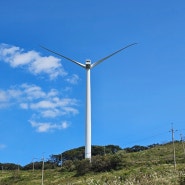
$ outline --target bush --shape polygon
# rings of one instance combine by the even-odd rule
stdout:
[[[90,159],[84,159],[80,161],[76,161],[75,163],[77,164],[75,164],[77,172],[77,176],[86,174],[88,172],[91,170],[91,164],[89,160]]]
[[[92,158],[92,171],[97,172],[105,171],[109,171],[110,169],[110,158],[107,156],[96,156]]]
[[[184,173],[180,173],[179,178],[179,185],[185,185],[185,174]]]
[[[122,159],[121,155],[118,155],[114,154],[114,155],[98,156],[93,157],[92,160],[92,170],[96,172],[104,171],[108,171],[113,170],[122,169],[120,168],[124,165],[122,165]]]
[[[102,155],[93,156],[90,164],[89,159],[77,160],[76,161],[68,160],[64,161],[62,166],[61,171],[66,171],[70,172],[76,170],[77,170],[77,176],[86,174],[87,173],[91,171],[96,172],[103,172],[108,171],[121,169],[121,167],[123,167],[122,159],[122,155],[120,154],[108,154],[110,155],[100,156]]]
[[[137,152],[145,150],[149,149],[148,148],[148,147],[137,145],[134,146],[130,148],[129,147],[124,149],[125,151],[129,153],[133,152]]]
[[[110,165],[111,169],[118,170],[122,168],[123,166],[122,156],[120,155],[115,155],[117,154],[113,155],[110,157],[110,163],[111,167]]]
[[[4,164],[0,163],[0,165],[3,169],[4,170],[15,170],[19,168],[20,169],[22,169],[22,166],[18,165],[20,164],[8,163],[2,163]]]
[[[75,170],[75,166],[73,161],[71,160],[67,160],[63,162],[62,166],[61,171],[66,171],[70,172]]]

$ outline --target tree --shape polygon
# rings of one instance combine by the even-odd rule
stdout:
[[[50,155],[50,157],[49,161],[57,166],[59,166],[59,165],[61,162],[61,155],[52,155],[54,154]]]
[[[77,164],[75,164],[77,172],[77,176],[86,174],[88,172],[91,170],[91,164],[89,160],[90,159],[84,159],[82,160],[74,162]]]
[[[110,153],[114,154],[118,152],[120,150],[122,150],[122,148],[117,145],[109,145],[105,146],[106,153]]]
[[[109,155],[103,156],[98,155],[93,157],[92,158],[92,171],[97,172],[102,172],[109,171],[110,169],[110,160]]]
[[[6,170],[15,170],[19,168],[20,169],[22,169],[22,166],[18,164],[10,163],[4,163],[2,164],[3,163],[0,164],[2,168],[3,165],[3,169]]]
[[[136,152],[146,150],[148,149],[148,147],[137,145],[134,146],[130,148],[129,147],[124,149],[126,152]]]
[[[76,168],[74,162],[71,160],[67,160],[63,162],[61,171],[66,171],[70,172],[75,170]]]
[[[69,150],[62,153],[62,160],[61,158],[61,154],[55,155],[54,154],[50,156],[50,162],[51,162],[57,165],[61,164],[61,162],[64,163],[64,161],[69,160],[75,161],[76,160],[81,160],[85,158],[84,152],[85,150],[85,146]],[[116,145],[112,145],[102,146],[93,145],[92,148],[92,156],[101,155],[101,156],[105,154],[114,154],[120,150],[122,149],[120,147]]]

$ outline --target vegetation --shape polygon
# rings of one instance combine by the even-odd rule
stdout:
[[[66,160],[70,160],[74,161],[77,160],[81,160],[85,158],[84,154],[85,148],[86,147],[80,147],[78,148],[72,149],[64,152],[61,154],[55,155],[51,155],[50,158],[51,158],[50,160],[51,162],[56,164],[57,165],[61,165],[61,159],[63,164]],[[119,146],[115,145],[109,145],[105,146],[92,146],[92,156],[102,155],[107,154],[114,154],[120,150],[122,150]]]
[[[57,155],[52,155],[50,159],[45,163],[44,178],[44,185],[123,185],[137,184],[140,185],[185,185],[185,156],[181,141],[177,141],[175,142],[176,154],[176,170],[174,164],[173,151],[173,147],[172,143],[167,143],[162,145],[156,144],[145,147],[136,145],[130,148],[120,149],[120,147],[112,145],[112,149],[105,152],[106,147],[94,146],[96,155],[93,155],[91,163],[87,160],[79,158],[80,156],[80,151],[84,150],[82,147],[65,152],[65,157],[63,160],[62,167],[59,166],[61,158]],[[3,169],[0,178],[0,185],[40,185],[42,177],[42,162],[36,162],[35,167],[33,172],[33,164],[29,164],[23,167],[12,164],[3,164]],[[73,158],[71,153],[76,153],[78,157]]]

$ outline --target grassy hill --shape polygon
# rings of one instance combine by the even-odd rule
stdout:
[[[44,171],[44,185],[123,185],[139,184],[142,185],[185,185],[185,157],[182,144],[181,142],[175,142],[176,154],[176,169],[174,168],[173,147],[172,143],[168,143],[163,145],[157,145],[149,149],[136,152],[126,152],[126,150],[121,150],[113,155],[118,155],[122,160],[122,167],[117,170],[113,170],[105,172],[95,172],[91,171],[81,176],[77,176],[75,170],[70,172],[65,171],[58,167],[54,169],[49,169]],[[42,169],[38,170],[22,170],[2,171],[0,175],[0,185],[40,185],[42,177]]]

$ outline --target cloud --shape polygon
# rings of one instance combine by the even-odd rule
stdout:
[[[29,107],[27,103],[20,103],[20,107],[23,109],[28,109]]]
[[[31,103],[30,105],[30,109],[38,111],[40,111],[42,116],[45,117],[55,117],[63,115],[71,114],[75,115],[78,114],[78,110],[75,108],[73,108],[77,106],[77,100],[75,99],[66,98],[62,98],[54,97],[55,98],[50,98],[46,100],[42,100],[35,103]]]
[[[31,103],[30,108],[33,109],[53,109],[56,105],[52,102],[49,100],[44,100],[40,101],[36,103]]]
[[[41,113],[42,117],[46,118],[50,118],[48,117],[53,118],[54,118],[60,115],[61,115],[63,114],[59,111],[61,110],[55,109],[47,109],[49,110],[45,110],[41,111]]]
[[[8,107],[10,103],[9,100],[9,96],[7,92],[2,90],[0,90],[0,108],[4,108]]]
[[[42,88],[33,84],[29,85],[31,84],[27,84],[25,83],[20,86],[22,93],[24,93],[25,96],[30,100],[38,99],[40,98],[44,98],[46,95],[46,93],[41,89]]]
[[[79,113],[78,108],[77,110],[78,104],[78,100],[77,100],[73,98],[62,98],[62,93],[55,89],[52,89],[47,92],[45,91],[40,87],[36,85],[32,84],[27,84],[26,83],[19,85],[10,87],[9,89],[5,90],[0,89],[0,108],[6,108],[12,106],[21,110],[21,109],[25,111],[30,111],[32,119],[34,116],[34,121],[30,122],[32,123],[32,127],[36,128],[38,132],[47,132],[45,131],[50,130],[63,129],[68,127],[63,123],[62,125],[52,124],[53,121],[64,119],[65,116],[73,116]],[[45,120],[50,120],[50,123],[43,121]]]
[[[7,89],[0,89],[0,109],[12,107],[16,108],[23,111],[29,111],[31,116],[33,118],[32,126],[36,128],[38,132],[44,132],[48,130],[64,129],[68,127],[68,124],[64,122],[61,124],[51,123],[55,120],[62,120],[66,116],[73,116],[79,113],[78,108],[78,100],[71,98],[67,98],[61,97],[66,93],[70,91],[72,87],[68,87],[61,92],[56,89],[50,89],[49,91],[45,91],[39,86],[32,84],[22,83],[24,84],[11,86]],[[77,84],[79,80],[79,76],[75,74],[68,76],[61,63],[61,59],[51,56],[42,56],[39,52],[32,50],[27,51],[24,49],[13,45],[5,44],[0,44],[0,61],[9,64],[13,68],[21,68],[25,69],[34,75],[48,75],[51,80],[55,79],[62,75],[69,84]]]
[[[21,107],[25,107],[25,102],[23,101],[30,102],[31,102],[38,99],[44,98],[48,95],[41,89],[41,87],[31,84],[32,85],[25,84],[21,84],[23,85],[12,86],[8,89],[6,90],[0,89],[0,106],[1,108],[1,104],[5,103],[5,101],[7,105],[12,106],[14,104],[21,104]],[[52,89],[51,91],[53,91]]]
[[[48,92],[43,91],[42,88],[33,84],[23,84],[19,86],[13,86],[8,89],[9,90],[4,90],[0,89],[0,107],[4,107],[5,102],[7,106],[20,105],[18,106],[22,109],[28,109],[33,110],[38,112],[45,117],[54,117],[55,114],[57,116],[69,114],[74,114],[74,115],[78,113],[78,109],[74,108],[78,106],[78,102],[76,99],[72,98],[62,98],[60,93],[55,89],[52,89]]]
[[[2,149],[6,148],[6,145],[2,144],[0,144],[0,150],[4,150]]]
[[[8,101],[8,97],[5,91],[1,90],[0,91],[0,100],[1,102],[5,102]]]
[[[30,119],[30,123],[32,127],[36,128],[36,131],[39,132],[48,132],[52,131],[57,130],[65,129],[69,127],[69,124],[67,122],[63,122],[60,124],[55,124],[46,122],[44,123],[32,121]]]
[[[7,95],[12,98],[16,98],[21,96],[22,93],[21,90],[17,89],[12,89],[14,88],[10,89],[7,91]]]
[[[10,66],[14,68],[23,66],[28,69],[29,72],[35,75],[44,74],[50,75],[49,76],[51,80],[56,78],[59,76],[63,76],[67,75],[67,73],[62,66],[61,61],[61,59],[51,56],[41,56],[41,54],[33,50],[29,51],[25,51],[25,50],[19,47],[6,44],[0,44],[0,60],[5,62],[9,64]]]
[[[79,80],[80,79],[78,75],[74,74],[73,75],[67,78],[66,81],[72,84],[77,84]]]
[[[73,113],[71,114],[75,115],[79,113],[78,110],[72,107],[66,107],[68,106],[64,107],[64,110],[68,113]]]

